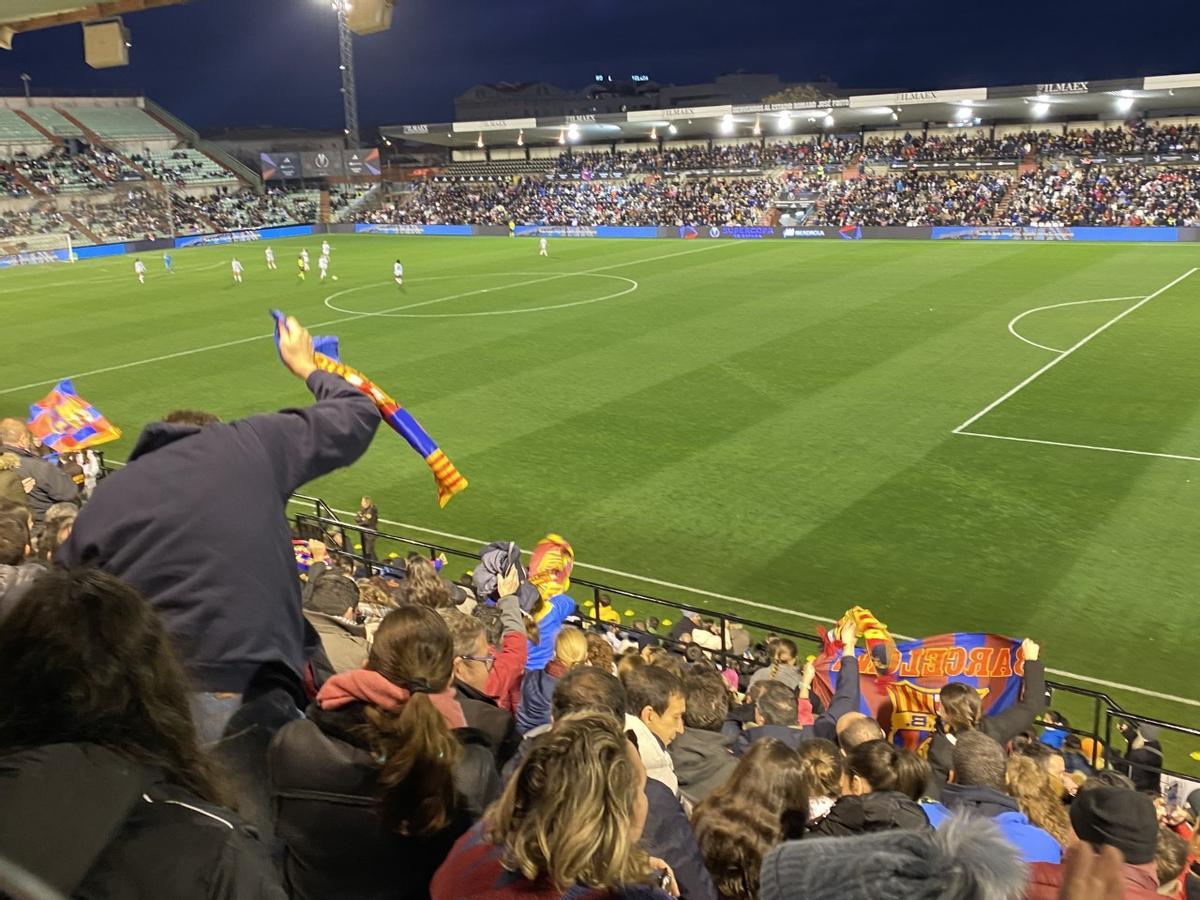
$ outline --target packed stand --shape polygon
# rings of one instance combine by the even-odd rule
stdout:
[[[959,134],[918,136],[907,133],[902,137],[885,138],[868,137],[863,148],[863,158],[874,161],[891,160],[904,162],[1008,159],[1017,160],[1026,156],[1037,146],[1038,135],[1030,134],[1010,135],[995,139],[976,133],[972,134],[964,132]]]
[[[774,900],[912,898],[1194,897],[1195,821],[1200,793],[1169,801],[1161,796],[1162,748],[1152,727],[1122,723],[1124,749],[1101,747],[1047,708],[1041,648],[1026,639],[1021,695],[1007,708],[988,708],[974,684],[950,680],[939,689],[931,737],[919,753],[895,745],[864,704],[861,666],[880,662],[850,613],[830,632],[819,672],[792,641],[686,612],[675,622],[625,618],[605,596],[585,616],[570,593],[574,548],[559,534],[546,535],[529,557],[503,539],[481,548],[471,573],[454,582],[428,558],[379,552],[379,509],[365,496],[352,524],[309,538],[290,530],[286,502],[292,491],[362,457],[380,424],[374,402],[343,380],[317,368],[309,333],[289,318],[278,335],[280,360],[315,397],[310,407],[225,423],[209,412],[177,411],[146,427],[130,464],[99,482],[94,454],[47,457],[21,420],[0,419],[0,683],[7,700],[0,712],[0,853],[65,896],[591,900]]]
[[[1164,125],[1135,120],[1122,127],[1101,129],[1072,129],[1065,134],[1039,133],[1039,151],[1044,156],[1064,155],[1084,157],[1093,155],[1158,154],[1200,151],[1200,125]]]
[[[1049,226],[1200,226],[1200,168],[1091,165],[1072,169],[1043,168],[1023,174],[1017,182],[1007,214],[1007,224]]]
[[[886,176],[864,176],[851,180],[828,180],[820,220],[827,225],[858,225],[873,226],[986,225],[994,220],[1011,184],[1008,177],[991,174],[969,173],[941,174],[910,171]]]

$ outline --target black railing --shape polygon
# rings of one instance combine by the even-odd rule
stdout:
[[[752,662],[755,669],[764,663],[746,660],[728,645],[731,624],[760,635],[773,634],[810,644],[824,645],[819,635],[754,620],[720,611],[632,591],[590,580],[572,576],[572,586],[587,588],[593,596],[591,610],[579,612],[580,617],[599,627],[607,625],[600,619],[600,597],[622,598],[639,603],[656,605],[675,612],[695,613],[718,624],[720,648],[707,651],[738,669]],[[387,565],[387,561],[370,560],[353,550],[355,537],[369,537],[412,548],[433,558],[439,555],[473,562],[479,560],[476,554],[424,540],[362,527],[343,521],[320,499],[295,495],[299,502],[313,505],[316,514],[298,513],[292,518],[298,535],[321,539],[334,545],[334,552],[365,564]],[[1111,767],[1113,732],[1120,721],[1149,725],[1179,735],[1200,739],[1200,729],[1128,711],[1106,693],[1047,679],[1048,692],[1073,696],[1090,707],[1091,728],[1069,728],[1069,732],[1104,743],[1104,764]],[[1163,767],[1148,766],[1119,760],[1116,767],[1151,770],[1179,778],[1192,777]],[[621,624],[620,630],[628,634],[649,636],[662,643],[683,645],[657,634]],[[1091,760],[1094,768],[1100,762],[1094,751]]]

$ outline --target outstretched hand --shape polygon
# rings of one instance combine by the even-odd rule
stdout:
[[[278,343],[280,356],[287,368],[302,380],[306,380],[311,373],[316,370],[315,353],[311,334],[291,315],[278,323],[279,337]]]

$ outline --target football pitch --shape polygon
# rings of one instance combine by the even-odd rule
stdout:
[[[366,372],[414,413],[472,484],[440,511],[429,470],[396,435],[383,428],[364,460],[305,489],[344,511],[370,492],[391,529],[469,549],[479,540],[514,539],[527,549],[546,531],[562,532],[577,549],[580,576],[803,629],[861,603],[903,635],[984,630],[1036,638],[1057,679],[1107,691],[1132,710],[1192,724],[1200,720],[1200,686],[1194,652],[1200,549],[1200,271],[1200,247],[1066,244],[550,240],[550,258],[538,258],[536,240],[330,235],[335,283],[316,281],[320,236],[273,242],[280,269],[266,270],[262,243],[174,251],[175,276],[149,253],[147,285],[137,284],[130,256],[0,272],[0,308],[6,338],[0,364],[0,414],[21,415],[61,377],[74,376],[77,389],[126,432],[106,453],[123,460],[144,423],[180,407],[208,409],[226,418],[306,403],[307,392],[281,367],[270,340],[269,307],[281,308],[318,332],[340,336],[344,361]],[[1183,768],[1194,746],[1168,738],[1168,763]],[[295,256],[303,245],[313,254],[313,271],[299,283]],[[235,255],[247,266],[245,284],[233,285],[229,263]],[[391,280],[396,258],[406,266],[403,290]]]

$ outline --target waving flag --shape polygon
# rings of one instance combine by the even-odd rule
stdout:
[[[70,379],[61,381],[50,393],[30,407],[30,417],[27,423],[31,433],[46,446],[58,453],[77,451],[118,439],[123,435],[120,429],[111,424],[99,411],[76,392]]]
[[[972,685],[980,694],[984,715],[999,712],[1016,702],[1020,694],[1024,664],[1019,640],[1003,636],[983,633],[952,633],[894,644],[895,655],[889,655],[886,667],[879,665],[880,653],[860,653],[860,673],[861,711],[879,721],[891,741],[900,746],[923,751],[934,732],[936,717],[936,701],[941,688],[951,680]],[[828,704],[840,666],[840,650],[835,652],[825,651],[814,662],[817,672],[815,687],[819,697]]]
[[[468,483],[434,441],[409,412],[362,373],[340,362],[337,337],[314,337],[315,361],[318,368],[342,378],[374,401],[384,421],[405,439],[409,444],[428,464],[434,475],[438,493],[439,506],[444,507],[454,495],[467,487]],[[276,321],[276,341],[278,345],[280,325],[286,317],[275,309],[272,314]]]

